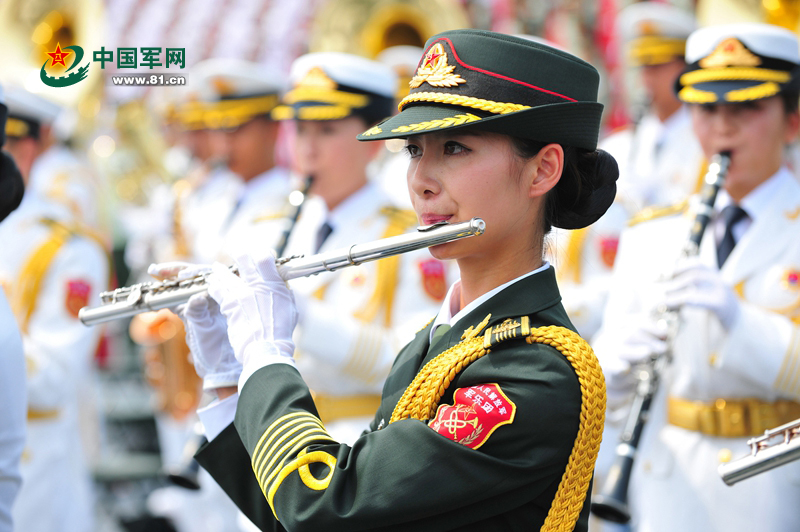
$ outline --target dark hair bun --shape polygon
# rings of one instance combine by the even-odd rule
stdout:
[[[0,222],[4,219],[14,210],[18,207],[22,199],[24,192],[24,181],[16,165],[11,157],[6,152],[2,151],[0,153]]]
[[[547,221],[553,226],[565,229],[578,229],[589,226],[600,218],[614,201],[616,194],[616,181],[619,175],[618,163],[610,154],[603,150],[598,150],[591,152],[570,147],[565,147],[565,151],[574,150],[570,157],[565,152],[565,161],[572,161],[566,165],[559,182],[551,193],[553,197],[548,206]]]

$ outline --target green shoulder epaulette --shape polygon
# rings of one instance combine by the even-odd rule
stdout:
[[[392,223],[406,228],[418,225],[418,220],[416,214],[413,210],[400,208],[391,206],[386,206],[381,208],[380,213],[383,216],[387,217]]]
[[[658,218],[680,213],[684,212],[689,207],[689,202],[687,198],[686,200],[669,206],[655,206],[647,207],[631,218],[628,222],[629,227],[636,225],[640,223]]]

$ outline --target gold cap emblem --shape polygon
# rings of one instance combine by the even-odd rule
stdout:
[[[441,43],[436,43],[426,54],[421,65],[417,71],[417,75],[414,76],[409,83],[410,88],[418,88],[424,81],[435,87],[452,87],[467,82],[457,74],[453,74],[454,66],[448,65],[447,55]]]
[[[297,83],[297,86],[308,88],[315,88],[329,90],[335,90],[337,87],[337,83],[330,78],[320,67],[314,67],[308,71],[306,75]]]
[[[713,52],[699,62],[700,67],[705,68],[722,68],[732,66],[744,66],[753,67],[761,64],[761,60],[754,54],[745,48],[745,47],[737,38],[731,37],[719,43]]]

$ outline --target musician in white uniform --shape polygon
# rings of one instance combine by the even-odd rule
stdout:
[[[800,519],[800,463],[792,463],[728,487],[716,471],[720,463],[749,453],[748,438],[800,417],[800,327],[800,187],[785,165],[784,148],[796,138],[800,121],[798,106],[800,56],[797,37],[782,28],[760,24],[703,27],[692,34],[687,42],[687,68],[676,85],[679,97],[690,106],[694,129],[706,157],[730,150],[732,163],[697,256],[677,263],[695,215],[693,207],[666,212],[623,233],[604,323],[594,346],[607,375],[610,405],[620,401],[635,385],[631,365],[654,354],[668,351],[672,358],[653,403],[636,458],[628,495],[636,531],[795,530]],[[671,343],[653,313],[661,304],[680,313],[678,332]]]
[[[102,184],[89,165],[63,142],[63,137],[68,136],[70,128],[59,125],[70,122],[66,117],[71,111],[49,100],[18,87],[9,87],[6,96],[9,113],[9,119],[6,125],[13,148],[18,166],[28,181],[26,187],[39,196],[64,206],[64,212],[87,227],[96,230],[106,229],[102,209]]]
[[[398,349],[432,318],[447,289],[446,264],[432,258],[426,249],[291,282],[300,312],[300,323],[296,334],[297,366],[316,395],[315,401],[329,431],[335,431],[344,442],[354,440],[367,426],[380,399],[381,386]],[[368,165],[382,148],[380,143],[359,143],[355,136],[392,113],[396,84],[394,72],[386,65],[349,54],[321,53],[304,55],[294,62],[291,72],[292,89],[284,96],[286,118],[292,117],[296,128],[293,147],[295,164],[302,175],[314,176],[310,194],[290,239],[286,255],[323,252],[412,231],[419,225],[414,213],[398,207],[379,184],[369,179]]]
[[[83,306],[100,304],[98,294],[108,286],[109,258],[101,241],[74,214],[69,205],[43,196],[40,189],[27,188],[22,204],[0,226],[0,275],[22,335],[27,372],[27,440],[21,464],[22,485],[12,513],[16,530],[33,530],[89,532],[93,529],[93,507],[91,481],[80,430],[80,416],[91,375],[93,358],[101,330],[84,326],[78,319],[78,312]],[[39,140],[28,138],[36,133],[41,116],[32,114],[6,128],[9,152],[26,156],[27,150]],[[20,166],[25,180],[33,180],[35,163]]]
[[[24,446],[27,402],[25,380],[25,362],[20,333],[8,302],[4,287],[0,289],[0,344],[3,348],[0,358],[0,403],[3,407],[0,411],[0,532],[11,532],[13,528],[11,509],[20,487],[21,479],[19,466]],[[20,204],[24,189],[22,177],[13,160],[5,151],[0,156],[0,223]],[[2,87],[0,87],[0,147],[4,145],[7,109],[4,103]]]
[[[203,112],[205,125],[223,143],[227,169],[241,179],[241,184],[237,189],[222,181],[219,187],[213,186],[203,195],[202,206],[192,206],[192,219],[196,222],[195,259],[201,262],[218,261],[229,263],[237,250],[252,243],[254,227],[266,245],[271,246],[279,238],[281,225],[272,222],[283,218],[287,204],[287,198],[292,189],[288,169],[277,164],[275,150],[280,124],[271,118],[271,112],[279,104],[279,95],[284,86],[283,77],[266,66],[242,60],[224,59],[212,59],[196,67],[203,90],[211,94]]]
[[[548,239],[565,307],[575,325],[584,337],[590,338],[598,331],[607,297],[609,280],[616,256],[620,234],[629,219],[647,207],[669,205],[684,199],[696,190],[703,164],[701,150],[692,133],[688,110],[675,96],[672,86],[684,66],[685,40],[695,27],[694,16],[679,7],[659,2],[641,2],[630,5],[620,13],[616,25],[621,41],[625,64],[635,70],[633,78],[636,82],[634,100],[644,100],[644,104],[635,106],[633,122],[630,126],[613,132],[599,143],[599,148],[608,151],[618,162],[620,174],[616,201],[603,217],[591,227],[576,231],[555,231]],[[602,459],[597,468],[602,471]]]

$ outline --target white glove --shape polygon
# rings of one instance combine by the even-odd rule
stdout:
[[[639,321],[625,331],[621,331],[620,342],[616,351],[617,357],[629,366],[646,361],[651,358],[665,353],[669,347],[666,342],[667,332],[667,324],[663,321],[657,321],[649,317],[641,317]]]
[[[236,261],[239,271],[238,277],[222,264],[215,263],[212,268],[213,272],[209,279],[209,293],[219,304],[220,308],[228,323],[228,335],[236,357],[244,366],[244,380],[261,367],[277,362],[293,363],[294,344],[292,340],[292,333],[297,321],[297,312],[291,292],[277,272],[274,253],[270,251],[268,255],[256,258],[246,255],[239,257]]]
[[[176,311],[184,324],[186,332],[186,340],[191,352],[193,363],[197,373],[203,380],[203,389],[209,389],[230,386],[236,386],[242,370],[242,365],[235,357],[227,335],[227,324],[224,317],[221,313],[218,304],[208,294],[200,293],[192,296],[187,303],[179,306]]]
[[[669,309],[678,309],[686,305],[708,309],[716,315],[725,330],[729,330],[736,320],[740,313],[740,303],[733,290],[722,279],[719,271],[701,263],[697,257],[692,257],[683,262],[676,270],[673,279],[667,284],[664,302]]]

